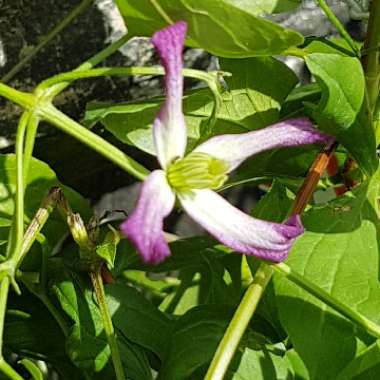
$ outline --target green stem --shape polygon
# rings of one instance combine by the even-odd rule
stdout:
[[[47,79],[39,84],[38,89],[40,91],[62,82],[71,82],[80,79],[95,77],[123,75],[165,75],[164,69],[161,67],[104,67],[100,68],[83,70],[76,70],[56,75]],[[208,82],[215,82],[215,77],[203,71],[192,69],[183,69],[182,72],[184,76],[201,80]],[[228,74],[222,72],[220,74]]]
[[[361,327],[376,338],[380,339],[380,326],[379,326],[361,314],[343,303],[312,282],[291,269],[289,266],[284,263],[279,263],[271,266],[282,275],[285,275],[287,279],[291,281],[329,306],[347,318]]]
[[[102,317],[104,329],[105,331],[110,348],[116,376],[116,380],[125,380],[124,370],[122,364],[121,358],[112,321],[108,308],[105,295],[103,283],[101,275],[100,270],[95,271],[97,272],[90,272],[90,276],[97,299],[99,307],[100,312]]]
[[[342,23],[340,21],[334,14],[331,10],[330,8],[325,1],[326,0],[317,0],[318,3],[321,8],[330,21],[336,28],[339,33],[343,39],[345,39],[348,44],[351,48],[357,57],[359,57],[360,53],[358,48],[354,41],[346,30]]]
[[[81,13],[89,6],[90,6],[93,0],[84,0],[70,12],[42,39],[38,45],[33,48],[28,55],[27,55],[16,65],[6,74],[1,78],[1,82],[7,82],[16,74],[41,50],[58,34],[66,27]]]
[[[24,165],[24,185],[26,186],[29,169],[34,147],[37,131],[39,123],[39,119],[36,115],[31,115],[28,125],[26,133],[24,152],[23,167]]]
[[[9,290],[10,280],[8,276],[6,276],[2,278],[0,285],[0,359],[2,358],[3,340],[4,329],[5,319],[6,308],[8,295]]]
[[[60,111],[55,108],[52,104],[46,103],[40,110],[40,116],[64,132],[72,136],[110,160],[124,170],[132,175],[137,179],[142,180],[149,174],[148,170],[113,145],[79,124]]]
[[[32,109],[35,105],[35,97],[31,94],[19,91],[5,84],[0,82],[0,96],[1,96],[17,104],[23,108],[28,110]]]
[[[126,68],[120,67],[105,67],[101,68],[85,70],[76,70],[69,72],[56,75],[40,83],[36,90],[37,96],[41,96],[47,101],[52,101],[57,92],[55,89],[62,84],[66,85],[76,80],[86,78],[117,75],[165,75],[164,69],[161,67],[130,67]],[[210,117],[210,124],[215,123],[218,110],[220,109],[222,102],[221,93],[218,80],[218,75],[230,75],[230,73],[224,72],[214,72],[206,73],[202,71],[191,69],[182,69],[183,76],[205,81],[213,94],[215,102],[212,113]]]
[[[222,380],[227,370],[228,366],[231,361],[241,339],[255,311],[263,293],[272,275],[273,271],[272,267],[266,263],[262,262],[259,267],[254,276],[251,284],[246,291],[243,298],[238,307],[220,343],[205,377],[204,380]]]
[[[13,380],[24,380],[6,361],[2,358],[0,358],[0,371],[10,379]]]
[[[368,24],[367,35],[363,47],[363,56],[362,60],[366,78],[367,90],[370,109],[373,112],[379,95],[380,85],[380,0],[372,0],[370,8],[370,14]]]
[[[25,132],[30,118],[29,112],[24,112],[21,117],[18,125],[16,139],[16,183],[15,206],[13,221],[10,232],[10,237],[7,249],[7,256],[11,259],[17,255],[21,249],[24,231],[24,189],[23,156]]]
[[[100,63],[115,52],[121,47],[131,38],[127,35],[125,35],[107,47],[83,63],[71,72],[78,72],[88,70]],[[66,88],[70,83],[68,82],[62,82],[56,84],[50,88],[46,90],[48,98],[52,99]]]

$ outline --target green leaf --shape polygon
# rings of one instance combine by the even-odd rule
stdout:
[[[250,380],[254,377],[255,380],[292,380],[293,378],[291,371],[287,362],[281,357],[264,348],[263,350],[256,350],[246,347],[242,352],[238,365],[233,362],[226,374],[225,379],[228,380]]]
[[[374,379],[378,377],[380,373],[380,352],[379,341],[377,341],[362,352],[337,376],[336,380],[361,380]]]
[[[285,12],[290,11],[296,8],[301,4],[301,0],[225,0],[225,2],[230,4],[244,11],[253,15],[258,15],[276,13]]]
[[[167,15],[174,20],[185,20],[188,24],[188,35],[187,44],[194,47],[199,47],[215,55],[234,58],[257,56],[268,56],[281,53],[289,47],[298,45],[303,42],[303,38],[299,33],[284,28],[265,19],[256,17],[257,11],[256,6],[244,7],[244,11],[237,6],[234,6],[232,0],[210,0],[201,2],[196,0],[160,0],[159,5]],[[157,11],[149,0],[132,1],[128,0],[117,0],[116,3],[128,27],[128,32],[131,36],[150,36],[156,31],[166,26],[164,19]]]
[[[170,333],[171,324],[168,318],[156,308],[140,293],[135,289],[130,287],[117,284],[111,284],[106,287],[107,301],[110,313],[112,317],[115,327],[129,340],[153,352],[160,358],[165,354],[167,342],[167,338]]]
[[[74,211],[80,213],[83,218],[88,218],[91,213],[89,203],[73,190],[61,184],[52,170],[48,165],[36,159],[32,159],[26,184],[25,199],[25,205],[24,209],[26,221],[30,221],[39,207],[44,197],[51,187],[58,186],[62,189],[65,196]],[[16,177],[16,162],[14,154],[0,154],[0,218],[12,219],[14,211],[14,200]],[[67,230],[66,223],[58,212],[54,212],[50,217],[42,232],[47,238],[50,245],[54,246],[57,242]]]
[[[5,349],[9,350],[23,357],[38,358],[51,364],[63,379],[83,380],[83,373],[76,368],[70,361],[66,354],[65,347],[65,338],[59,326],[54,319],[47,308],[32,294],[27,289],[23,288],[21,296],[17,296],[13,293],[9,294],[8,305],[4,333],[4,345]]]
[[[285,186],[284,186],[278,181],[273,181],[271,188],[265,196],[261,198],[259,202],[255,207],[252,213],[254,217],[270,221],[279,223],[283,222],[286,218],[292,205],[293,201],[290,196]]]
[[[288,362],[291,369],[291,371],[295,380],[309,380],[309,377],[308,372],[302,360],[298,354],[294,349],[291,349],[286,352],[285,357],[285,358]]]
[[[364,100],[365,86],[365,81],[363,72],[359,59],[352,57],[347,57],[335,54],[312,53],[308,55],[305,60],[308,67],[311,72],[315,77],[322,90],[322,97],[317,109],[315,110],[314,115],[319,122],[322,129],[335,135],[350,127],[354,122],[360,110]]]
[[[318,107],[314,109],[313,116],[322,130],[336,136],[338,141],[342,143],[366,173],[371,175],[376,169],[377,165],[375,135],[369,118],[365,96],[365,79],[360,61],[356,58],[333,54],[313,53],[306,56],[306,63],[311,72],[315,77],[322,90],[322,96]]]
[[[24,366],[28,371],[34,380],[43,380],[43,375],[40,369],[32,360],[26,359],[21,359],[18,363]]]
[[[96,251],[97,255],[104,259],[109,266],[113,269],[116,254],[117,246],[120,241],[120,236],[117,230],[116,230],[108,223],[109,232],[107,232],[105,236],[103,242],[96,246]]]
[[[169,350],[163,362],[158,378],[167,380],[198,379],[203,379],[208,365],[211,360],[232,316],[234,309],[225,305],[205,305],[193,308],[177,320],[173,328],[169,343]],[[243,338],[226,375],[225,379],[234,380],[256,379],[275,380],[284,379],[288,380],[292,379],[288,362],[282,357],[285,352],[283,344],[280,348],[270,344],[265,337],[254,332],[249,328]]]
[[[223,102],[217,114],[217,121],[211,132],[205,126],[212,113],[214,102],[214,97],[209,89],[204,89],[193,91],[185,95],[183,101],[183,107],[186,121],[188,138],[188,150],[192,150],[199,141],[211,135],[217,135],[227,133],[238,133],[258,129],[278,121],[279,111],[283,102],[298,81],[295,74],[282,63],[272,58],[251,58],[239,60],[225,59],[220,60],[222,69],[231,72],[233,76],[226,79],[229,91],[225,91],[222,95]],[[155,154],[151,129],[153,121],[158,112],[163,98],[159,97],[148,101],[117,105],[90,103],[87,107],[84,122],[89,127],[99,121],[122,142],[133,145],[150,154]]]
[[[233,310],[228,307],[220,305],[206,306],[201,306],[192,309],[178,319],[176,322],[169,340],[168,345],[169,350],[162,364],[160,372],[160,379],[171,380],[180,380],[189,378],[194,371],[208,363],[212,357],[232,315]]]
[[[82,369],[96,374],[97,379],[111,378],[113,372],[113,368],[110,356],[110,351],[104,331],[102,319],[91,287],[87,279],[83,279],[77,274],[71,272],[60,264],[55,271],[57,272],[51,281],[53,290],[56,295],[61,306],[74,323],[71,330],[71,333],[66,342],[66,346],[69,357],[75,365]],[[138,346],[130,341],[123,335],[118,335],[118,344],[121,351],[122,361],[126,371],[133,380],[151,380],[151,373],[145,352]]]
[[[375,176],[352,191],[337,199],[320,207],[315,207],[304,214],[303,222],[307,232],[297,240],[287,263],[291,268],[327,291],[341,302],[361,313],[376,323],[380,322],[377,304],[380,294],[380,288],[378,279],[379,263],[378,259],[379,255],[378,236],[379,236],[378,205],[380,170]],[[337,375],[355,358],[362,344],[356,336],[356,326],[315,298],[280,276],[275,276],[276,298],[281,321],[297,351],[308,369],[311,379],[336,379]]]

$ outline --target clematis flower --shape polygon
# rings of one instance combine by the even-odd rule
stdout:
[[[153,124],[153,135],[157,156],[162,169],[153,171],[143,182],[135,209],[121,226],[121,230],[137,248],[145,262],[158,263],[171,254],[163,233],[163,220],[173,210],[176,198],[188,214],[220,242],[236,251],[275,262],[279,262],[285,259],[295,239],[304,231],[299,215],[294,216],[282,224],[274,223],[253,218],[231,205],[222,197],[214,191],[226,181],[229,173],[235,169],[250,156],[268,149],[329,142],[332,138],[315,129],[307,118],[290,119],[260,130],[239,134],[222,135],[211,138],[197,147],[185,157],[186,141],[186,127],[182,107],[183,80],[182,73],[182,52],[187,27],[185,22],[180,21],[155,33],[152,41],[159,55],[165,70],[166,98]]]

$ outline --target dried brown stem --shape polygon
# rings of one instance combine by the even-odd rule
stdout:
[[[306,207],[315,190],[317,185],[327,166],[330,159],[336,148],[337,143],[333,143],[325,146],[325,147],[318,155],[315,159],[301,187],[298,192],[292,208],[291,215],[302,214]]]

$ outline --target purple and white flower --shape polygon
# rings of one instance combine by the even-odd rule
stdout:
[[[153,171],[143,182],[135,209],[121,226],[122,231],[136,247],[145,262],[158,263],[171,254],[164,236],[163,220],[173,210],[176,198],[188,214],[220,242],[236,251],[275,262],[283,261],[287,256],[294,241],[304,230],[298,215],[292,217],[283,224],[274,223],[253,218],[233,206],[213,190],[219,187],[226,181],[228,173],[235,169],[248,157],[268,149],[318,143],[329,143],[332,138],[316,130],[308,119],[304,118],[291,119],[260,130],[239,134],[222,135],[211,138],[197,147],[185,157],[187,137],[185,121],[182,109],[183,80],[182,71],[182,53],[187,26],[185,22],[180,21],[155,33],[152,40],[165,69],[166,98],[153,124],[153,135],[157,156],[162,169]]]

